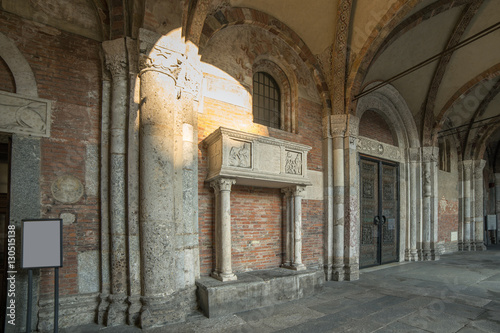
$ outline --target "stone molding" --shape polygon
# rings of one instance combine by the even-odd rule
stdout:
[[[51,113],[51,101],[45,99],[0,91],[0,132],[4,132],[42,137],[50,137]]]
[[[207,149],[209,160],[209,172],[207,178],[208,183],[218,178],[234,178],[238,184],[264,187],[283,188],[292,185],[312,185],[307,176],[307,154],[311,147],[293,142],[241,132],[236,130],[221,127],[204,139],[203,144]]]
[[[403,162],[403,155],[400,148],[395,146],[390,145],[373,140],[360,136],[358,139],[357,147],[357,151],[361,153],[380,157],[389,160],[399,162]]]

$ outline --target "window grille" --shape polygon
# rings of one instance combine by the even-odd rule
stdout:
[[[276,82],[269,74],[262,72],[258,72],[254,74],[253,81],[253,114],[254,122],[267,126],[275,128],[281,128],[281,103],[280,90]]]

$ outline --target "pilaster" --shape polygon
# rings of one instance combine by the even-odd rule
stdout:
[[[478,160],[474,162],[474,171],[473,175],[474,185],[474,208],[475,216],[474,233],[475,251],[481,251],[486,250],[484,243],[484,200],[483,202],[484,194],[484,190],[483,171],[486,164],[486,160]]]

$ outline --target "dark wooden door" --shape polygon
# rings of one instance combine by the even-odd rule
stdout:
[[[361,225],[360,230],[360,267],[367,267],[399,261],[399,187],[398,183],[399,173],[398,165],[391,162],[360,156],[360,221]]]

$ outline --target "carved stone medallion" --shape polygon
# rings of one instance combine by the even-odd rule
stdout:
[[[59,177],[52,183],[51,190],[54,198],[59,201],[63,203],[74,203],[80,200],[83,195],[84,189],[83,185],[80,180],[73,176],[69,175],[64,175]]]

